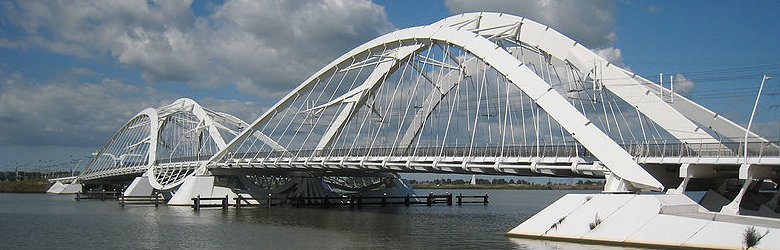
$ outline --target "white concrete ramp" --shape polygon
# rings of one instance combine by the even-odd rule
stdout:
[[[47,190],[47,193],[52,194],[58,194],[62,192],[66,186],[66,185],[61,182],[57,181]]]
[[[140,177],[136,177],[132,182],[125,190],[123,193],[124,196],[149,196],[153,194],[154,189],[151,185],[147,176],[142,176]]]
[[[66,184],[59,181],[56,181],[47,191],[47,193],[52,194],[73,194],[78,193],[82,191],[82,185],[79,183],[68,183]]]
[[[630,194],[568,194],[509,232],[509,236],[532,238],[566,240],[584,242],[597,242],[610,244],[727,249],[738,249],[745,248],[743,242],[746,228],[754,227],[759,234],[769,233],[757,244],[756,249],[776,249],[780,244],[780,220],[759,217],[727,215],[710,212],[700,206],[685,195],[673,194],[646,195]]]
[[[82,184],[80,183],[69,183],[71,184],[66,184],[65,188],[59,193],[61,194],[72,194],[81,193],[82,191]]]
[[[185,178],[184,182],[181,185],[176,191],[172,198],[168,201],[168,205],[192,205],[193,203],[192,199],[199,196],[202,198],[223,198],[228,195],[230,205],[231,204],[235,204],[234,198],[239,197],[229,188],[214,186],[215,177],[211,176],[190,176]],[[222,201],[201,201],[201,204],[218,204]]]

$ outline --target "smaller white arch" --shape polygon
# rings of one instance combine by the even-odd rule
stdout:
[[[158,114],[154,108],[148,108],[141,111],[135,115],[124,124],[106,143],[93,157],[93,158],[78,178],[79,179],[91,179],[99,176],[104,172],[121,170],[120,168],[92,169],[98,161],[98,158],[105,154],[110,157],[110,153],[106,153],[107,148],[114,143],[131,124],[133,122],[142,117],[146,117],[149,121],[149,134],[147,138],[141,142],[148,143],[146,164],[141,166],[133,166],[133,168],[147,169],[155,162],[156,156],[151,152],[156,152],[157,137],[156,139],[157,128],[159,125]],[[117,155],[113,157],[120,158]]]
[[[185,112],[193,114],[198,119],[198,123],[206,127],[207,134],[217,146],[220,151],[226,148],[226,143],[219,131],[217,126],[208,111],[199,104],[193,100],[188,98],[180,98],[170,104],[155,110],[159,118],[164,118],[169,116],[178,112]],[[158,173],[157,162],[156,161],[150,163],[145,174],[153,188],[160,190],[165,190],[179,185],[183,180],[183,178],[167,184],[162,184],[158,178],[161,173]],[[150,155],[156,155],[156,143],[157,139],[160,135],[162,128],[159,126],[163,123],[158,123],[154,134],[155,142],[155,146],[154,151],[150,151]]]

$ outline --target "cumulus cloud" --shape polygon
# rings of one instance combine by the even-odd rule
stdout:
[[[531,0],[525,1],[503,0],[472,1],[468,0],[445,0],[446,7],[454,14],[483,11],[501,12],[525,17],[549,26],[592,49],[607,47],[613,45],[616,39],[615,28],[615,2],[610,0],[585,1],[575,0]]]
[[[232,86],[244,94],[270,98],[277,98],[331,60],[355,46],[394,29],[388,20],[382,7],[367,0],[266,1],[232,0],[213,5],[208,13],[193,13],[190,1],[167,0],[145,1],[118,1],[24,1],[0,3],[1,23],[10,23],[23,34],[16,40],[0,39],[0,47],[17,47],[23,44],[61,54],[85,58],[109,56],[121,64],[140,70],[145,81],[185,83],[190,87],[205,88]]]
[[[623,67],[624,67],[621,50],[618,48],[610,47],[594,50],[592,51],[609,62],[618,66]]]
[[[75,68],[49,82],[40,83],[29,80],[20,74],[0,72],[0,132],[0,145],[36,146],[47,145],[73,147],[99,147],[128,120],[143,109],[167,104],[180,97],[175,94],[158,90],[149,86],[138,86],[127,84],[115,79],[105,78],[96,82],[79,82],[77,75],[91,75],[95,73],[87,69]],[[213,110],[226,112],[236,115],[243,115],[243,118],[254,116],[264,109],[257,104],[228,99],[205,98],[198,102]]]
[[[690,96],[694,89],[694,82],[688,79],[682,74],[679,73],[674,75],[674,90],[676,94],[679,94],[685,96]]]
[[[237,117],[250,124],[270,107],[261,106],[256,102],[243,101],[232,99],[220,99],[208,97],[198,100],[197,100],[200,105],[211,110],[227,113]]]
[[[171,98],[151,88],[128,85],[116,80],[106,79],[96,83],[55,82],[47,83],[38,83],[27,80],[20,74],[4,74],[0,86],[0,132],[0,144],[9,145],[62,145],[66,146],[87,145],[100,145],[125,122],[137,112],[148,106],[159,104],[159,100]]]
[[[546,25],[579,42],[608,61],[621,67],[628,68],[623,62],[621,49],[613,47],[616,39],[615,24],[615,2],[611,0],[583,1],[577,0],[561,0],[557,1],[545,0],[526,0],[522,1],[504,0],[471,1],[467,0],[445,0],[446,7],[454,14],[485,11],[506,13],[528,18]]]

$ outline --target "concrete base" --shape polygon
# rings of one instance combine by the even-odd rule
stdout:
[[[73,194],[82,192],[82,184],[78,183],[72,183],[68,184],[65,184],[65,187],[57,194]]]
[[[753,226],[760,235],[769,232],[757,245],[755,249],[770,249],[780,245],[780,220],[768,218],[737,215],[725,215],[708,211],[686,196],[678,194],[660,194],[656,195],[646,194],[570,194],[563,197],[509,232],[509,236],[610,244],[673,247],[711,248],[722,249],[736,249],[745,248],[743,242],[746,229]]]
[[[151,196],[154,189],[151,185],[147,176],[143,176],[141,177],[136,177],[131,184],[127,187],[123,193],[124,196]]]
[[[57,181],[47,190],[47,193],[52,194],[59,194],[65,189],[66,185],[61,182]]]
[[[228,188],[214,186],[214,182],[215,178],[212,176],[190,176],[185,178],[184,182],[180,186],[168,202],[168,205],[184,205],[188,206],[193,204],[192,198],[200,196],[202,198],[223,198],[228,195],[230,205],[231,204],[235,204],[234,198],[238,197],[233,191]],[[201,204],[221,204],[221,201],[201,201]]]

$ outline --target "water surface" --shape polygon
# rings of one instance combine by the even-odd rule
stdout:
[[[402,249],[451,249],[456,248],[475,249],[602,249],[603,246],[508,238],[505,233],[565,194],[594,191],[466,190],[417,190],[418,194],[451,192],[467,195],[490,195],[490,205],[471,204],[460,206],[439,205],[430,207],[420,206],[366,207],[362,209],[336,208],[255,208],[236,210],[205,209],[197,212],[189,207],[159,206],[132,206],[122,207],[115,201],[74,201],[72,195],[16,194],[0,194],[0,248],[9,249],[51,248],[66,249],[86,248],[91,249],[159,249],[163,248],[230,249]]]

